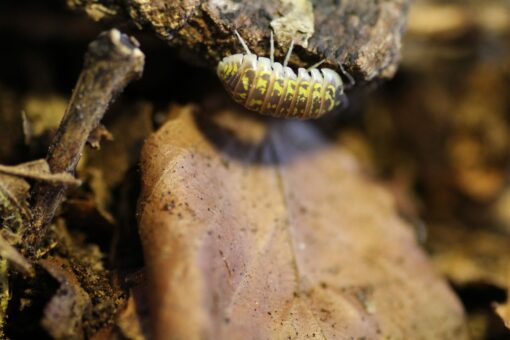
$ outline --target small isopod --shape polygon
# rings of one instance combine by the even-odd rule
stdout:
[[[274,40],[272,31],[270,42],[270,59],[253,54],[237,31],[235,32],[246,53],[239,53],[224,58],[217,66],[217,74],[227,91],[234,100],[250,110],[275,117],[308,119],[317,118],[345,104],[347,99],[344,93],[345,86],[339,74],[333,70],[328,68],[316,69],[324,60],[307,69],[299,68],[297,74],[287,65],[295,42],[291,42],[289,49],[282,64],[274,61]],[[350,81],[351,86],[354,82],[353,78],[341,68]]]

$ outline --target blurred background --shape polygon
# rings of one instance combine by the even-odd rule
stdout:
[[[507,339],[510,335],[494,310],[494,303],[505,303],[510,276],[510,2],[506,0],[466,0],[448,1],[416,0],[412,4],[402,51],[402,65],[392,81],[370,85],[352,96],[350,109],[344,115],[327,118],[331,138],[343,144],[358,158],[367,174],[383,183],[393,194],[400,213],[415,229],[418,240],[426,248],[438,270],[448,279],[466,308],[472,339]],[[82,176],[87,179],[85,186],[72,194],[64,209],[69,227],[89,242],[93,242],[107,255],[108,266],[123,270],[136,270],[142,263],[133,213],[139,189],[137,168],[138,154],[144,138],[158,125],[160,113],[172,102],[184,103],[206,101],[211,88],[223,91],[213,72],[187,64],[179,58],[179,53],[152,36],[151,32],[144,32],[120,22],[94,22],[85,15],[68,9],[64,1],[5,0],[0,3],[0,39],[2,43],[0,58],[0,164],[12,164],[43,157],[63,113],[81,67],[86,47],[101,31],[114,25],[138,38],[146,57],[146,68],[142,79],[132,84],[107,114],[104,123],[117,137],[102,148],[101,153],[87,153],[81,163]],[[9,334],[17,334],[14,327],[24,319],[13,308]],[[13,288],[14,292],[24,289],[21,285]]]

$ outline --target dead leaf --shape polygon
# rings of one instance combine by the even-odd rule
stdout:
[[[9,285],[8,274],[8,270],[7,259],[0,258],[0,338],[5,338],[4,327],[5,329],[5,321],[7,314],[7,309],[10,297]]]
[[[131,290],[130,296],[127,302],[126,308],[122,311],[117,319],[117,326],[122,334],[123,338],[133,340],[138,340],[151,339],[145,335],[143,329],[143,321],[139,315],[140,311],[138,309],[137,303],[134,296],[135,292]]]
[[[101,152],[90,152],[86,151],[86,161],[82,163],[81,175],[85,178],[93,194],[92,200],[93,200],[97,210],[102,217],[111,224],[115,223],[115,219],[109,210],[112,203],[112,192],[126,179],[126,173],[137,165],[141,148],[144,140],[152,131],[152,114],[153,110],[152,105],[145,102],[140,102],[128,109],[123,110],[121,115],[117,115],[115,120],[109,124],[113,138],[101,145]]]
[[[40,264],[61,284],[56,293],[44,309],[44,315],[41,324],[52,337],[58,339],[71,338],[75,339],[83,338],[83,332],[82,325],[84,313],[91,303],[89,296],[81,286],[70,265],[67,260],[59,257],[54,257],[41,260]]]
[[[510,305],[508,301],[503,304],[495,304],[494,306],[496,313],[500,316],[504,323],[506,327],[510,329]]]
[[[123,110],[123,114],[116,117],[116,120],[109,124],[109,128],[114,139],[101,145],[101,152],[89,152],[87,158],[87,168],[92,169],[98,169],[101,173],[102,179],[109,190],[119,184],[124,179],[126,172],[138,163],[139,155],[144,139],[153,131],[152,124],[152,117],[153,107],[149,103],[143,102],[135,103],[132,108]],[[91,175],[96,176],[96,174]]]
[[[139,222],[147,269],[154,337],[162,340],[171,336],[181,339],[235,339],[338,338],[465,339],[467,335],[461,306],[446,284],[434,271],[427,258],[417,245],[410,227],[398,218],[390,195],[361,174],[353,157],[340,147],[327,143],[315,129],[303,122],[261,121],[241,116],[239,112],[223,112],[211,118],[212,112],[202,115],[193,115],[193,107],[174,108],[169,121],[147,141],[142,154],[143,191],[140,201]]]
[[[503,288],[507,286],[507,268],[510,261],[509,236],[504,234],[482,229],[470,229],[462,225],[448,224],[440,225],[430,224],[429,229],[429,247],[432,254],[432,259],[436,268],[442,272],[448,279],[458,285],[484,283]]]
[[[33,179],[46,182],[63,184],[73,186],[79,186],[82,182],[68,173],[52,173],[46,160],[42,159],[20,164],[15,166],[0,165],[0,173],[15,176]]]
[[[30,186],[24,179],[9,175],[5,175],[0,172],[0,222],[2,226],[2,232],[4,237],[8,240],[10,244],[14,244],[19,241],[27,222],[31,215],[28,203],[29,193]]]
[[[496,313],[503,321],[505,325],[509,330],[510,328],[510,274],[510,262],[507,262],[507,288],[506,286],[507,294],[507,299],[505,303],[494,303],[493,306]]]
[[[30,263],[7,241],[0,235],[0,256],[5,259],[9,261],[17,270],[22,272],[27,275],[33,276],[35,273]]]
[[[25,98],[23,104],[24,108],[23,112],[26,119],[24,122],[24,127],[25,135],[32,137],[40,137],[45,134],[52,133],[57,129],[61,121],[67,106],[67,98],[55,95],[44,96],[30,95]]]

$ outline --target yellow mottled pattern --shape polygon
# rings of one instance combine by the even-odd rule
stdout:
[[[231,73],[230,71],[231,75],[235,75],[237,73],[238,69],[238,65],[237,63],[233,63],[232,66]]]
[[[286,97],[285,100],[288,101],[292,101],[293,96],[294,97],[297,84],[297,81],[295,80],[288,80],[288,85],[286,93]]]
[[[292,79],[288,79],[287,82],[288,82],[287,87],[284,94],[284,97],[280,105],[278,110],[280,114],[284,115],[288,115],[289,114],[291,110],[291,106],[296,92],[297,81]]]
[[[242,71],[243,72],[238,81],[236,85],[232,90],[231,94],[234,100],[244,105],[245,102],[250,92],[255,75],[255,69],[247,68]]]
[[[267,66],[267,61],[256,62],[252,59],[241,59],[237,62],[230,61],[222,63],[217,74],[235,101],[249,109],[265,114],[281,117],[315,118],[333,110],[342,104],[342,85],[327,76],[325,80],[310,74],[310,80],[300,74],[298,79],[281,71],[281,65],[273,70]]]
[[[298,86],[297,91],[297,96],[295,100],[295,104],[291,112],[292,116],[303,116],[307,114],[306,110],[309,97],[311,94],[311,86],[310,81],[306,80],[301,80]]]
[[[246,107],[253,110],[258,110],[262,108],[267,91],[269,86],[269,82],[271,78],[272,72],[260,70],[256,73],[256,77],[254,82],[255,86],[251,91],[247,102]]]
[[[243,75],[241,79],[244,91],[248,91],[250,87],[250,78],[248,78],[246,74],[244,75]]]
[[[266,93],[269,84],[269,80],[271,76],[271,72],[263,71],[264,72],[259,72],[258,76],[257,74],[256,89],[262,93]]]
[[[280,98],[282,96],[284,89],[284,82],[281,78],[279,79],[275,79],[271,95],[274,97]]]
[[[275,113],[283,93],[285,84],[282,76],[278,73],[274,73],[269,81],[268,90],[269,92],[266,97],[265,102],[262,109],[263,113],[271,115]]]
[[[312,89],[312,102],[310,110],[310,113],[314,115],[314,116],[320,114],[321,105],[322,101],[322,92],[323,88],[322,83],[314,83]]]
[[[328,84],[326,88],[325,94],[325,100],[326,106],[323,108],[325,112],[327,112],[333,110],[335,106],[335,99],[334,101],[336,89],[333,85],[329,84]]]
[[[251,98],[246,105],[247,108],[254,109],[258,107],[262,106],[263,102],[263,100],[259,99]]]
[[[231,88],[236,82],[237,76],[238,76],[239,64],[234,62],[230,62],[222,65],[218,73],[221,81],[222,81],[227,88]]]

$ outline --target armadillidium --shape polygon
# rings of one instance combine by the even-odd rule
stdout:
[[[282,118],[293,118],[308,119],[317,118],[345,104],[347,99],[344,94],[345,85],[337,72],[328,68],[316,69],[322,62],[316,64],[307,69],[299,68],[296,74],[287,64],[293,49],[294,41],[292,41],[283,63],[274,62],[274,39],[271,31],[270,50],[270,58],[260,57],[250,52],[249,48],[236,30],[235,32],[246,53],[239,53],[224,58],[217,66],[217,74],[227,91],[234,100],[248,109],[266,115]],[[344,71],[351,82],[354,80]]]

